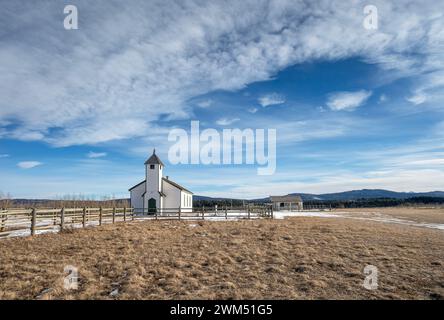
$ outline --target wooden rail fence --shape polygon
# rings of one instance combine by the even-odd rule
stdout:
[[[167,208],[153,211],[134,208],[74,208],[44,209],[40,208],[22,209],[0,209],[0,238],[7,237],[34,235],[41,233],[63,231],[67,229],[78,228],[83,228],[89,226],[99,226],[106,224],[139,220],[155,220],[176,219],[181,220],[214,219],[224,220],[233,219],[244,219],[273,218],[273,209],[269,206],[248,206],[240,208],[230,208],[226,207],[222,208],[214,207],[188,208],[187,209],[177,208]]]

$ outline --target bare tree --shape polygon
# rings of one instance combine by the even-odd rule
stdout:
[[[80,208],[84,207],[95,208],[102,206],[103,207],[125,207],[129,208],[130,204],[128,199],[116,199],[115,195],[101,197],[99,201],[93,197],[82,194],[72,194],[60,195],[50,200],[36,200],[14,201],[9,193],[6,194],[0,191],[0,208],[32,208],[30,207],[39,208]]]
[[[12,201],[12,197],[10,193],[6,193],[6,194],[1,191],[0,192],[0,207],[3,208],[7,208],[11,207]]]

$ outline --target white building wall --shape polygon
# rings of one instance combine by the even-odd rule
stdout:
[[[164,199],[164,207],[168,213],[169,209],[173,209],[177,210],[179,208],[180,204],[180,189],[170,184],[165,181],[163,181],[163,192],[166,196]]]
[[[148,208],[148,203],[149,199],[154,198],[156,201],[156,205],[159,210],[163,206],[161,197],[159,193],[161,191],[163,172],[163,167],[158,164],[154,164],[154,169],[151,169],[150,164],[146,164],[145,169],[146,167],[146,192],[144,206],[146,208]]]
[[[165,181],[163,183],[163,191],[166,196],[165,201],[165,209],[177,209],[181,207],[182,212],[192,212],[192,195],[186,192],[182,191],[178,188]]]
[[[142,211],[144,207],[143,198],[142,196],[145,191],[146,185],[145,187],[145,183],[143,183],[138,186],[130,191],[131,206],[138,211],[142,212]]]
[[[192,194],[189,193],[184,191],[181,191],[181,207],[183,212],[192,212]]]
[[[275,211],[284,210],[282,211],[287,211],[289,210],[294,211],[303,210],[303,202],[273,202],[273,208]],[[285,206],[281,207],[281,203],[285,204],[283,205]]]

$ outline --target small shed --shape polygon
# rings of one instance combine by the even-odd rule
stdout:
[[[301,197],[297,195],[286,195],[284,196],[270,196],[270,201],[272,202],[273,210],[278,211],[298,211],[303,210],[303,202]]]

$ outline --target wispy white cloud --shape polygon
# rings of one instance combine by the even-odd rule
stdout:
[[[444,29],[441,13],[444,9],[444,2],[406,0],[393,2],[378,0],[373,2],[384,17],[384,22],[374,33],[362,30],[363,8],[361,2],[351,1],[321,2],[255,0],[214,2],[187,1],[186,3],[162,0],[121,2],[112,0],[94,2],[78,0],[83,13],[80,29],[69,33],[70,45],[66,46],[67,33],[60,25],[60,7],[57,3],[29,1],[10,1],[3,3],[2,28],[0,83],[0,123],[13,122],[13,126],[0,125],[0,136],[23,140],[42,140],[57,146],[92,144],[144,136],[150,134],[154,123],[163,115],[185,118],[190,116],[186,101],[215,90],[238,90],[253,82],[269,80],[278,72],[291,65],[318,60],[332,61],[357,56],[399,77],[442,72]],[[416,84],[428,94],[440,86],[439,77],[431,75]],[[353,104],[335,104],[335,110],[351,110]],[[271,105],[272,100],[264,99],[261,105]],[[89,20],[85,17],[102,17]]]
[[[285,97],[282,95],[275,93],[271,93],[261,96],[258,100],[259,104],[263,107],[265,107],[273,105],[277,105],[285,103]]]
[[[406,99],[414,105],[419,105],[434,99],[439,96],[443,97],[442,92],[444,88],[444,70],[440,69],[434,71],[423,74],[418,75],[416,88],[411,96]]]
[[[107,155],[107,153],[105,152],[94,152],[90,151],[87,155],[88,158],[97,158],[106,157]]]
[[[372,93],[371,91],[361,90],[360,91],[350,92],[337,92],[330,94],[328,98],[327,105],[331,110],[338,111],[351,111],[364,104],[371,95]]]
[[[419,105],[427,101],[427,97],[424,93],[419,91],[420,92],[417,92],[413,95],[407,98],[408,99],[406,100],[415,105]]]
[[[247,111],[253,114],[257,112],[259,110],[257,108],[253,107],[249,108],[248,107]]]
[[[44,164],[38,161],[23,161],[18,163],[17,162],[17,166],[22,169],[30,169],[41,165]]]
[[[300,168],[279,168],[275,175],[265,178],[254,175],[254,168],[239,170],[231,168],[215,168],[209,171],[203,172],[196,170],[192,179],[186,178],[188,183],[192,185],[192,190],[197,190],[197,194],[220,197],[249,198],[256,198],[293,193],[327,193],[369,188],[374,189],[384,189],[407,192],[411,191],[422,192],[437,190],[442,190],[442,183],[439,179],[444,179],[444,170],[438,167],[428,168],[381,168],[377,170],[370,169],[357,172],[344,168],[343,170],[332,172],[331,168],[324,167],[310,169]],[[205,177],[209,175],[219,177],[218,186],[222,190],[212,190]]]
[[[230,125],[234,123],[239,121],[241,119],[237,118],[222,118],[220,119],[219,119],[215,122],[219,125],[224,126]]]
[[[209,99],[205,100],[204,100],[197,102],[197,105],[202,108],[207,108],[211,106],[213,104],[213,100]]]
[[[11,156],[8,154],[0,154],[0,158],[6,158]]]

